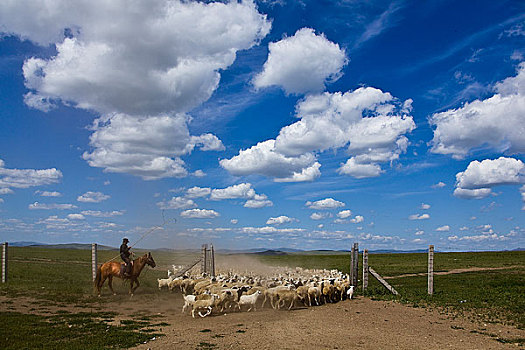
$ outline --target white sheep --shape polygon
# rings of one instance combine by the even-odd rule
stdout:
[[[157,279],[158,283],[158,286],[159,290],[163,288],[164,287],[169,287],[169,285],[173,280],[174,279],[173,276],[169,276],[168,278],[164,279]]]
[[[352,287],[351,285],[347,291],[347,295],[348,299],[352,299],[352,298],[354,291],[354,287],[352,284]]]
[[[258,297],[262,294],[261,291],[257,290],[256,292],[250,295],[241,295],[238,304],[241,310],[242,306],[247,305],[249,306],[248,312],[253,309],[255,312],[256,310],[256,303],[258,299]]]
[[[191,295],[183,295],[184,303],[182,310],[182,313],[186,313],[185,312],[188,307],[192,307],[193,309],[193,304],[194,304],[196,300],[196,297],[197,296],[189,294]]]

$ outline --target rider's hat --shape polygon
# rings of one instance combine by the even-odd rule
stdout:
[[[123,242],[127,242],[125,243],[129,242],[128,238],[123,238]]]

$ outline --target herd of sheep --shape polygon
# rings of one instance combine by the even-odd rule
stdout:
[[[256,310],[257,307],[271,307],[275,309],[291,309],[297,306],[316,306],[325,303],[332,303],[352,298],[354,287],[350,284],[349,276],[337,270],[311,270],[298,267],[294,269],[286,268],[275,268],[272,274],[258,274],[252,273],[242,275],[231,270],[226,273],[221,273],[212,278],[205,275],[187,275],[175,278],[172,271],[168,270],[168,278],[158,280],[158,289],[167,289],[173,292],[180,291],[184,300],[183,313],[190,311],[193,317],[197,314],[203,318],[211,314],[246,310],[247,311]],[[172,266],[175,271],[178,267]]]

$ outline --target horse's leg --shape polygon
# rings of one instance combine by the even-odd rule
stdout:
[[[130,287],[129,292],[130,296],[133,296],[133,291],[134,279],[132,278],[130,278]]]
[[[97,286],[98,291],[98,295],[100,298],[101,294],[101,288],[103,287],[103,283],[104,284],[107,277],[108,276],[102,275],[100,282]]]
[[[108,285],[114,296],[115,294],[116,296],[115,290],[114,292],[112,285],[113,277],[111,274],[108,278]]]
[[[132,294],[131,292],[132,296],[134,292],[140,285],[140,284],[138,280],[139,279],[135,279],[136,286],[132,289]]]

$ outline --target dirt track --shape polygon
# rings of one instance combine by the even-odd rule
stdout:
[[[518,349],[517,344],[502,344],[489,334],[505,339],[525,338],[525,331],[501,325],[490,325],[474,323],[463,319],[452,319],[435,311],[405,306],[398,303],[378,301],[362,298],[317,307],[296,309],[292,311],[259,310],[255,312],[235,313],[195,319],[188,315],[181,315],[182,297],[178,294],[162,296],[148,302],[151,306],[171,304],[169,308],[161,313],[170,325],[162,330],[167,335],[135,349],[323,349],[494,349]]]
[[[340,349],[520,349],[516,344],[505,344],[498,342],[495,338],[508,339],[525,338],[525,331],[508,326],[470,322],[464,318],[453,319],[434,310],[415,308],[393,302],[375,301],[363,297],[338,303],[308,308],[298,308],[291,311],[279,311],[270,309],[194,318],[181,314],[182,300],[180,293],[159,292],[152,295],[138,293],[131,299],[126,295],[110,296],[106,292],[100,304],[94,305],[88,310],[70,306],[57,307],[46,305],[41,313],[53,313],[64,309],[72,312],[87,311],[115,311],[106,308],[110,300],[124,319],[139,314],[155,314],[160,317],[155,321],[170,323],[161,330],[166,335],[135,348],[138,349]],[[6,297],[0,297],[0,311],[41,312],[27,309],[39,303],[27,298],[10,299],[10,304],[3,303]]]

